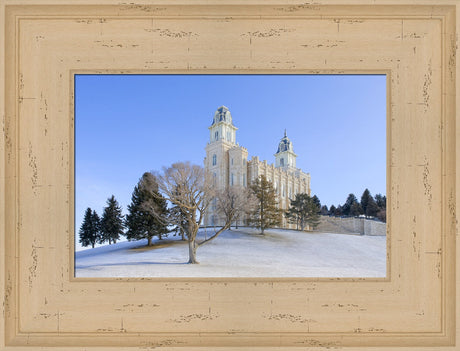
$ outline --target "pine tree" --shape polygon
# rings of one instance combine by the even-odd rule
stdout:
[[[336,212],[337,210],[335,206],[333,205],[331,205],[329,209],[329,215],[334,216],[336,216]]]
[[[91,208],[87,208],[85,212],[84,218],[81,226],[79,232],[79,238],[80,236],[79,242],[85,247],[91,245],[93,249],[96,242],[100,241],[100,222],[99,217],[96,212],[91,210]]]
[[[315,196],[311,197],[305,193],[296,194],[295,199],[290,200],[290,208],[285,214],[287,218],[291,223],[295,223],[297,225],[297,229],[303,231],[308,224],[312,229],[316,228],[319,224],[320,220],[320,209],[318,204],[320,204],[319,199]]]
[[[321,208],[320,213],[322,215],[328,215],[329,213],[329,211],[327,205],[323,205]]]
[[[373,199],[369,190],[366,188],[363,193],[361,197],[361,203],[360,201],[361,207],[362,209],[364,214],[366,214],[366,210],[369,202],[371,198],[373,201]]]
[[[96,233],[96,240],[99,241],[101,237],[101,223],[100,218],[96,211],[94,210],[93,209],[92,216],[92,220],[93,232]]]
[[[312,198],[313,203],[315,204],[318,209],[318,213],[320,213],[321,209],[321,203],[319,199],[315,194]]]
[[[379,209],[376,215],[376,217],[380,220],[384,222],[386,222],[386,196],[381,194],[376,194],[375,197],[375,201]]]
[[[306,194],[296,194],[294,199],[290,199],[290,206],[288,210],[285,214],[286,217],[289,222],[296,224],[296,229],[299,230],[299,228],[303,231],[306,224],[306,214],[302,211],[304,203],[304,195],[309,196]]]
[[[358,216],[363,213],[361,206],[358,202],[353,202],[350,208],[349,215],[352,216]]]
[[[370,197],[369,199],[365,213],[366,216],[372,217],[376,217],[380,209],[379,208],[373,197]]]
[[[315,201],[311,201],[309,204],[309,213],[307,217],[307,222],[310,228],[315,230],[320,223],[320,208],[318,207],[318,203]]]
[[[251,186],[251,188],[254,192],[257,198],[257,208],[252,215],[250,219],[250,223],[254,224],[256,227],[261,229],[261,234],[264,234],[265,229],[281,225],[282,221],[281,212],[278,208],[276,193],[274,188],[272,182],[268,181],[264,175],[257,178]]]
[[[122,212],[121,208],[118,203],[113,194],[107,201],[107,206],[104,208],[103,213],[101,220],[101,243],[108,241],[110,244],[115,243],[120,237],[123,233],[124,225]]]
[[[343,207],[342,205],[338,205],[335,211],[335,214],[336,216],[340,216],[344,215],[343,211]]]
[[[350,193],[347,198],[347,199],[345,203],[342,207],[342,214],[346,216],[351,215],[350,212],[351,209],[353,204],[356,203],[357,203],[357,199],[355,195],[351,193]]]
[[[381,194],[376,194],[375,197],[375,201],[379,208],[382,209],[386,209],[386,196],[385,196]]]
[[[126,215],[125,224],[127,228],[126,237],[130,240],[148,239],[148,246],[150,246],[154,236],[158,236],[161,241],[163,234],[169,233],[166,225],[167,219],[163,220],[159,217],[167,218],[168,212],[165,199],[158,193],[158,187],[152,173],[145,173],[135,187],[132,196],[132,200],[130,205],[128,205],[128,214]],[[152,208],[158,211],[156,214],[153,213]]]

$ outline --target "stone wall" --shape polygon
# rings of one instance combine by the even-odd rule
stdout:
[[[316,231],[339,233],[349,234],[372,235],[386,235],[386,223],[378,221],[361,218],[341,218],[337,217],[321,216],[321,222]]]
[[[380,222],[381,221],[368,220],[362,219],[364,223],[364,234],[367,235],[386,235],[386,223]]]

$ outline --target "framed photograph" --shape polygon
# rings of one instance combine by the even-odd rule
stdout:
[[[331,349],[416,350],[422,346],[430,350],[457,350],[459,343],[460,290],[456,207],[458,203],[458,145],[457,63],[458,1],[400,1],[397,5],[383,1],[319,1],[312,3],[284,1],[254,1],[245,5],[237,1],[202,1],[119,3],[108,0],[102,3],[69,1],[53,4],[39,0],[28,2],[5,0],[0,6],[1,21],[5,30],[0,43],[5,49],[0,62],[2,70],[0,96],[3,129],[0,138],[0,192],[5,198],[0,203],[0,285],[3,310],[0,319],[0,346],[5,350],[34,349],[50,350],[81,349],[224,349]],[[78,276],[75,234],[78,230],[78,169],[78,95],[86,93],[94,109],[103,92],[113,95],[109,88],[97,87],[94,82],[79,90],[79,78],[111,76],[222,76],[222,80],[231,76],[332,76],[363,75],[384,77],[386,97],[385,147],[386,212],[385,275],[307,275],[303,274],[178,276],[122,275]],[[275,141],[273,169],[295,164],[289,138],[290,128]],[[216,143],[222,130],[206,131],[214,118],[231,118],[221,101],[210,112],[204,135]],[[140,95],[130,88],[117,99],[133,101]],[[132,123],[137,120],[127,111],[116,123]],[[208,147],[209,155],[203,152],[212,171],[214,152]],[[234,143],[230,122],[223,137]],[[151,158],[160,158],[163,147],[151,151]],[[215,227],[217,220],[210,215],[205,224]],[[93,112],[95,130],[102,113]],[[101,111],[115,108],[109,103],[102,103]],[[305,110],[313,105],[304,94]],[[350,118],[350,130],[360,123]],[[342,91],[354,89],[347,82]],[[362,105],[369,101],[364,92]]]
[[[229,277],[274,278],[300,277],[385,278],[387,269],[386,210],[386,110],[387,75],[220,74],[100,75],[79,74],[75,76],[75,277]],[[202,180],[202,189],[194,194],[203,201],[203,206],[189,210],[188,198],[170,191],[164,186],[193,190],[194,181],[172,178],[168,184],[163,183],[164,168],[194,174],[193,180]],[[188,229],[189,222],[199,222],[196,232]],[[214,105],[223,100],[227,105]]]

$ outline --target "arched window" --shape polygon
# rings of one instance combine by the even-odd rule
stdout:
[[[284,158],[281,158],[280,161],[280,166],[283,167],[284,167]]]
[[[219,134],[219,133],[217,130],[215,133],[215,140],[218,140]]]
[[[229,185],[233,186],[234,184],[234,175],[235,174],[231,173],[231,184]]]
[[[212,164],[214,167],[217,163],[217,157],[215,153],[212,158]]]
[[[231,141],[231,133],[229,132],[227,132],[227,140],[230,141]]]

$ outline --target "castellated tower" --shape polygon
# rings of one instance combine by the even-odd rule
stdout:
[[[287,138],[286,129],[284,132],[284,136],[281,140],[279,144],[277,152],[274,156],[275,156],[275,166],[283,169],[284,170],[296,170],[296,160],[297,156],[294,152],[292,143],[288,137]]]
[[[246,186],[247,182],[247,160],[248,154],[247,150],[236,143],[236,132],[237,128],[233,125],[231,114],[227,107],[221,106],[216,111],[211,126],[208,128],[210,132],[209,142],[206,146],[206,156],[204,162],[205,169],[210,173],[213,180],[218,189],[224,189],[230,186],[239,185]],[[210,206],[205,217],[204,222],[204,226],[217,226],[221,224],[221,221],[215,210],[216,205],[214,201]]]

